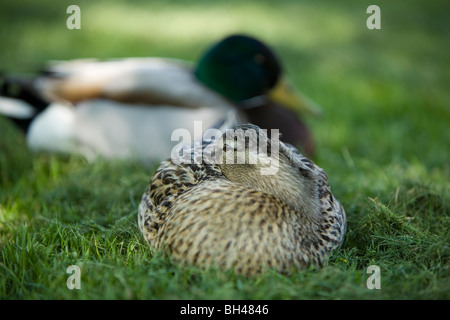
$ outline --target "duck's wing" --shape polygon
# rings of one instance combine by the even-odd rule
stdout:
[[[347,223],[346,212],[338,199],[332,194],[331,189],[328,183],[328,177],[324,170],[318,168],[321,172],[318,185],[320,202],[321,204],[321,215],[323,222],[320,230],[322,234],[326,234],[331,245],[338,246],[342,245],[347,228]]]
[[[345,234],[347,226],[347,220],[345,210],[337,198],[332,194],[328,179],[326,172],[301,153],[293,146],[287,143],[280,143],[280,150],[284,149],[283,153],[287,155],[292,165],[300,170],[304,174],[309,171],[314,172],[314,176],[316,176],[317,189],[320,203],[321,216],[322,222],[319,229],[322,235],[326,235],[325,243],[332,247],[342,244],[344,234]]]
[[[231,106],[228,102],[219,95],[199,83],[192,74],[190,64],[181,60],[160,58],[125,58],[119,59],[102,61],[93,59],[86,59],[58,62],[51,62],[44,71],[43,75],[37,78],[35,82],[36,87],[49,101],[58,101],[65,100],[73,103],[98,98],[108,99],[128,103],[138,103],[152,105],[169,105],[193,108],[204,106]]]
[[[208,164],[203,161],[203,153],[208,146],[215,146],[217,140],[210,140],[200,139],[182,147],[177,154],[173,154],[171,159],[162,161],[156,172],[154,173],[150,182],[143,196],[139,207],[138,220],[139,226],[145,237],[148,242],[153,245],[159,229],[161,225],[165,222],[167,213],[180,195],[191,188],[204,181],[222,176],[221,172],[217,166],[213,164]]]

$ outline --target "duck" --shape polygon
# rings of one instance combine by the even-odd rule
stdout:
[[[189,132],[191,141],[198,140],[206,128],[229,128],[236,124],[250,122],[268,129],[279,129],[285,141],[297,146],[310,155],[314,153],[314,143],[311,132],[298,115],[305,114],[320,115],[321,108],[292,85],[283,72],[280,60],[267,45],[252,36],[237,34],[225,37],[205,50],[196,63],[171,58],[141,57],[102,60],[94,59],[78,59],[66,61],[49,61],[42,72],[33,77],[1,76],[0,113],[15,121],[25,133],[28,147],[32,150],[78,154],[90,160],[101,158],[112,159],[135,158],[145,163],[159,162],[167,157],[175,146],[184,141],[176,140],[173,135],[175,130],[183,128]]]
[[[270,269],[283,274],[291,274],[297,270],[302,270],[310,266],[320,268],[325,264],[331,253],[342,245],[347,226],[346,214],[342,205],[331,192],[327,174],[290,144],[282,142],[277,134],[268,138],[267,131],[249,123],[238,125],[210,137],[182,147],[168,159],[164,160],[153,174],[140,202],[138,212],[138,224],[144,239],[154,252],[163,251],[176,263],[205,269],[214,268],[224,271],[230,270],[246,277],[257,277]]]

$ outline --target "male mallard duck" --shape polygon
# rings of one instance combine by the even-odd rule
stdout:
[[[227,136],[229,129],[217,140],[203,141],[202,145],[198,143],[172,154],[172,158],[162,162],[152,178],[139,206],[138,221],[144,237],[153,248],[167,250],[175,261],[202,267],[214,266],[224,269],[233,269],[238,273],[248,276],[257,275],[266,267],[285,273],[311,265],[322,266],[330,252],[342,243],[346,227],[346,214],[340,203],[331,193],[326,173],[291,146],[275,139],[269,139],[264,131],[255,125],[245,124],[234,128],[235,136]],[[262,170],[275,167],[272,172]],[[262,145],[267,148],[250,147]]]
[[[200,138],[202,130],[217,125],[224,119],[236,119],[236,123],[252,122],[268,129],[279,128],[285,141],[298,146],[312,154],[313,145],[310,133],[298,118],[297,113],[306,110],[317,112],[313,104],[298,94],[293,87],[288,85],[282,74],[280,62],[266,45],[256,39],[241,35],[235,35],[226,38],[208,49],[193,68],[186,62],[172,59],[154,58],[135,58],[101,61],[90,59],[51,63],[43,74],[29,81],[5,77],[0,95],[21,99],[35,108],[25,107],[25,116],[15,116],[17,121],[27,132],[27,143],[32,150],[58,151],[81,154],[92,160],[99,155],[109,158],[136,156],[146,162],[166,158],[178,141],[170,141],[174,129],[183,128],[189,129],[193,140]],[[0,113],[5,113],[8,106],[18,107],[17,101],[4,96],[0,101]],[[201,130],[194,129],[194,121],[203,121]],[[14,113],[9,113],[10,117],[14,118]]]

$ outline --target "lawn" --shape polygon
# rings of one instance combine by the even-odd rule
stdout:
[[[152,253],[137,228],[137,206],[156,165],[144,166],[138,163],[121,161],[90,163],[76,156],[31,153],[27,149],[23,135],[8,120],[0,117],[0,299],[450,299],[449,240],[450,158],[450,66],[448,57],[450,50],[448,4],[444,1],[410,1],[406,4],[383,0],[376,3],[381,9],[381,30],[369,30],[366,26],[368,1],[322,1],[318,3],[295,1],[148,1],[77,1],[81,11],[81,30],[69,30],[66,26],[68,1],[29,1],[0,2],[0,71],[26,74],[38,69],[45,61],[87,57],[110,58],[133,56],[162,56],[193,60],[210,44],[225,35],[237,32],[255,35],[273,46],[283,61],[286,73],[299,88],[323,107],[324,117],[305,119],[313,132],[317,146],[314,161],[328,173],[333,192],[346,208],[349,229],[342,248],[333,254],[325,268],[300,271],[288,276],[271,273],[248,279],[231,273],[177,266],[161,253]],[[81,290],[69,290],[66,284],[69,275],[66,271],[71,264],[81,267]],[[371,264],[379,267],[381,289],[369,289],[367,284]]]

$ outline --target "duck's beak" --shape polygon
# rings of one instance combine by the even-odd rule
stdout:
[[[280,104],[285,106],[289,109],[297,113],[307,113],[312,114],[319,117],[322,113],[322,108],[306,96],[299,91],[287,78],[281,78],[278,82],[276,86],[268,92],[268,97],[273,101]]]

